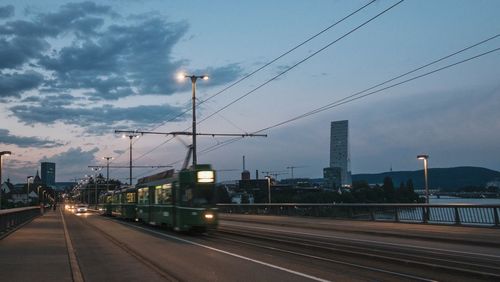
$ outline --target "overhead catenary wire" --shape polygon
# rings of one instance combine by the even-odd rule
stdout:
[[[377,0],[373,0],[371,1],[352,12],[322,30],[296,45],[290,49],[281,54],[275,58],[267,62],[258,68],[254,70],[249,73],[226,87],[204,99],[199,101],[201,102],[196,105],[196,108],[208,101],[223,93],[244,81],[260,71],[264,69],[280,59],[291,53],[297,49],[311,41],[319,36],[329,30],[348,19],[372,4]],[[190,111],[191,111],[191,108],[187,108],[186,110],[162,123],[153,129],[154,130],[167,123],[176,119]]]
[[[317,113],[351,102],[365,97],[373,95],[378,93],[412,81],[432,74],[452,67],[481,57],[498,51],[500,50],[500,47],[479,54],[468,58],[445,66],[408,79],[402,81],[365,94],[356,96],[354,94],[316,109],[295,117],[287,120],[259,130],[252,133],[257,133],[271,129],[285,124]]]
[[[295,68],[333,45],[356,31],[387,12],[403,2],[405,0],[401,0],[374,16],[364,22],[356,27],[323,47],[298,62],[287,68],[283,71],[274,76],[263,83],[244,94],[224,106],[218,110],[199,121],[198,123],[202,123],[212,117],[216,114],[226,109],[249,95],[253,93]]]
[[[341,23],[353,16],[366,8],[376,2],[376,0],[373,0],[360,7],[350,13],[337,21],[311,36],[306,39],[273,59],[267,62],[263,65],[224,88],[203,100],[199,100],[199,103],[195,106],[197,107],[212,99],[235,86],[240,83],[284,57],[299,48],[336,26]],[[185,114],[192,110],[188,105],[184,111],[165,121],[154,127],[151,131],[153,131],[167,123],[175,120]],[[168,139],[157,146],[151,150],[135,159],[133,160],[137,160],[154,151],[167,143],[173,139]],[[114,160],[118,159],[120,157],[127,152],[128,152],[129,148],[128,147],[124,150]],[[139,139],[133,140],[133,145],[140,140]],[[234,127],[240,128],[233,123],[231,123]],[[398,4],[405,0],[402,0],[396,4]],[[218,114],[218,112],[211,115]],[[190,127],[186,128],[187,131]]]
[[[453,67],[487,55],[495,52],[500,51],[500,47],[475,55],[427,72],[387,86],[367,93],[365,92],[372,90],[377,87],[381,86],[398,79],[442,61],[456,55],[471,49],[494,39],[500,36],[500,33],[474,44],[433,61],[394,77],[383,82],[335,101],[323,106],[294,117],[263,128],[251,133],[258,133],[269,130],[306,117],[358,100],[407,83]],[[235,137],[211,146],[204,149],[199,152],[200,155],[208,153],[241,140],[241,137]],[[168,164],[171,165],[181,162],[183,160],[179,160]],[[366,93],[363,95],[359,95],[362,93]]]
[[[258,133],[272,129],[283,125],[321,112],[339,106],[364,98],[401,85],[427,76],[464,63],[484,56],[495,52],[500,51],[500,47],[490,50],[462,60],[447,65],[427,72],[410,78],[390,85],[374,91],[358,96],[350,95],[341,99],[305,113],[270,126],[265,127],[251,133]],[[238,141],[243,138],[233,138],[220,143],[209,147],[201,151],[200,150],[200,154],[204,154],[215,150]],[[360,92],[366,93],[365,90]],[[393,81],[392,79],[387,81]],[[372,87],[368,89],[373,89]]]

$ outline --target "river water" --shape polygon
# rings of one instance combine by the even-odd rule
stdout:
[[[500,206],[500,199],[498,198],[463,198],[453,197],[443,196],[439,198],[437,198],[433,196],[432,195],[429,199],[430,204],[465,204],[463,203],[471,204],[499,204]]]

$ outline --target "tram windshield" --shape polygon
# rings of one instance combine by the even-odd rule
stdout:
[[[197,186],[186,189],[185,194],[185,199],[188,205],[193,206],[202,206],[213,205],[215,200],[214,193],[215,190],[211,184],[209,187],[205,186],[201,187]]]

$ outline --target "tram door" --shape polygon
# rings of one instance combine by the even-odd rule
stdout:
[[[179,186],[177,182],[173,182],[172,193],[173,204],[172,207],[172,226],[174,230],[178,230],[179,228],[177,225],[178,221],[177,216],[177,206],[178,206],[180,201],[179,197],[180,193],[179,190]]]

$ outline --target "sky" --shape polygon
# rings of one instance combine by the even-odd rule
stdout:
[[[0,151],[10,150],[13,155],[2,158],[3,180],[10,178],[12,182],[24,182],[27,175],[34,175],[43,161],[56,162],[56,181],[73,181],[94,173],[88,165],[105,165],[104,157],[112,157],[111,166],[127,166],[129,161],[129,139],[122,139],[114,130],[131,130],[165,132],[191,130],[191,82],[176,80],[178,73],[210,76],[209,80],[199,80],[196,85],[198,133],[260,133],[268,136],[241,138],[198,136],[198,163],[211,163],[218,172],[218,181],[239,179],[242,168],[242,156],[246,156],[246,167],[255,177],[255,170],[280,172],[279,178],[291,178],[290,166],[295,166],[294,177],[322,177],[323,168],[329,165],[330,121],[349,120],[351,170],[353,174],[422,169],[423,164],[415,156],[424,153],[429,155],[429,167],[479,166],[500,171],[500,50],[500,0],[441,1],[399,0],[359,1],[145,1],[106,0],[96,1],[46,1],[0,0]],[[133,141],[133,164],[140,166],[171,166],[180,170],[191,139],[187,136],[143,135]],[[136,179],[166,168],[136,168],[133,173]],[[128,169],[110,169],[110,177],[127,181]],[[445,57],[437,62],[382,85],[377,85]],[[298,119],[294,118],[328,105],[333,106]],[[365,5],[361,10],[331,28],[327,28]],[[323,30],[321,34],[301,45],[305,41]],[[475,47],[455,53],[483,41]],[[341,100],[350,96],[357,100]]]

